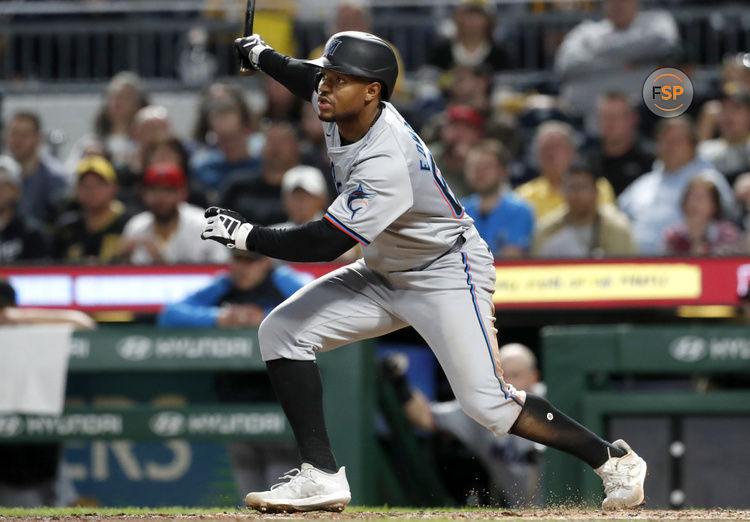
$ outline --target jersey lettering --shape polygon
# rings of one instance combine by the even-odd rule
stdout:
[[[417,151],[424,159],[419,160],[420,170],[432,172],[435,182],[443,197],[451,208],[451,212],[454,218],[461,218],[464,214],[464,209],[455,196],[437,167],[433,157],[427,151],[421,139],[404,119],[403,122],[416,146]]]
[[[432,172],[435,182],[443,197],[450,206],[454,218],[461,218],[464,214],[464,208],[455,196],[437,167],[433,158],[430,156]]]
[[[423,143],[416,133],[415,133],[410,125],[403,119],[404,126],[407,128],[412,139],[416,144],[416,148],[418,153],[425,159],[419,159],[420,170],[425,171],[431,171],[430,163],[426,161],[428,157]]]

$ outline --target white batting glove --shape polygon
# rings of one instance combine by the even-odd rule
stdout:
[[[260,68],[259,61],[260,55],[265,49],[273,49],[265,43],[258,33],[251,36],[239,38],[235,40],[234,45],[236,51],[241,59],[246,59],[255,70],[259,70]]]
[[[229,248],[237,248],[241,250],[247,250],[246,241],[249,234],[254,225],[247,223],[239,213],[229,210],[217,207],[209,207],[204,214],[207,220],[200,238],[205,239],[215,240]]]

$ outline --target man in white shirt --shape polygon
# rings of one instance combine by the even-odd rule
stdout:
[[[169,163],[159,163],[149,167],[143,176],[144,202],[148,210],[136,215],[126,223],[121,239],[120,250],[120,257],[134,264],[213,263],[219,264],[228,262],[231,253],[219,245],[194,241],[195,236],[202,231],[204,210],[185,201],[188,193],[186,176],[178,165]]]
[[[736,213],[733,193],[725,178],[708,162],[696,155],[697,140],[694,128],[688,117],[682,116],[661,121],[656,130],[657,158],[653,170],[637,178],[617,199],[617,205],[631,220],[631,231],[639,253],[648,256],[656,256],[665,254],[664,234],[669,227],[682,222],[681,200],[690,180],[699,176],[714,182],[720,193],[725,214],[731,216]]]
[[[576,114],[591,114],[591,120],[585,123],[593,130],[596,124],[593,111],[594,103],[598,96],[606,92],[615,90],[625,92],[635,102],[639,102],[645,78],[676,51],[679,43],[679,33],[674,19],[668,12],[661,10],[639,12],[640,0],[604,0],[604,19],[596,21],[585,20],[568,33],[557,51],[555,69],[563,81],[562,96]]]

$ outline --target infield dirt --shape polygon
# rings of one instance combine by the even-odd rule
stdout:
[[[191,522],[203,522],[218,521],[225,522],[261,519],[268,520],[307,520],[312,519],[353,520],[501,520],[509,522],[519,520],[583,520],[587,521],[674,520],[686,521],[693,520],[750,520],[750,510],[686,510],[682,511],[662,510],[635,510],[608,512],[597,510],[573,508],[556,509],[552,508],[532,510],[478,510],[466,511],[432,510],[400,511],[396,510],[348,511],[341,513],[316,512],[300,514],[265,514],[237,511],[210,513],[191,513],[187,511],[183,514],[162,513],[156,512],[145,514],[89,514],[59,515],[51,514],[26,516],[22,515],[4,516],[0,510],[0,521],[108,522],[117,521],[128,522],[158,522],[171,520]]]

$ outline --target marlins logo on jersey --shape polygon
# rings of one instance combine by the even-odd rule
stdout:
[[[363,188],[362,184],[360,183],[357,188],[349,194],[347,201],[347,206],[351,213],[351,218],[353,219],[356,213],[368,206],[367,200],[374,196],[374,193],[366,192]]]

